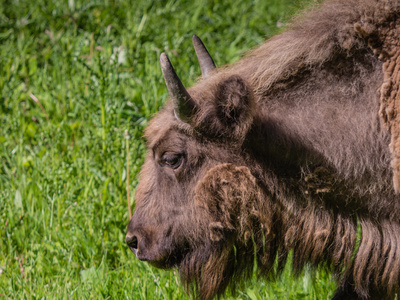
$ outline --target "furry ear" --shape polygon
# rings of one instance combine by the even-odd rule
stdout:
[[[228,127],[233,127],[243,125],[249,117],[249,114],[251,110],[252,100],[252,94],[249,86],[239,75],[234,75],[219,83],[217,87],[215,106],[220,122]]]
[[[226,138],[233,140],[236,142],[242,142],[252,123],[254,112],[254,97],[250,86],[243,78],[238,75],[234,75],[223,79],[212,88],[210,100],[201,103],[200,113],[197,120],[197,129],[208,135],[211,135],[219,139]]]
[[[248,242],[254,229],[260,225],[260,212],[267,213],[270,209],[261,189],[258,185],[255,178],[247,167],[238,167],[231,164],[221,164],[209,170],[196,187],[195,192],[195,198],[196,204],[204,209],[210,222],[209,225],[209,236],[212,241],[216,242],[229,240],[233,236],[244,243]],[[268,227],[268,221],[263,220],[263,226]]]

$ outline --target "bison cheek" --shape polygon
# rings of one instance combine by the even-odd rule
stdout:
[[[208,221],[209,238],[213,242],[219,242],[234,239],[248,240],[250,238],[248,232],[253,225],[252,223],[255,219],[253,214],[256,210],[259,201],[260,191],[254,178],[247,167],[238,167],[231,164],[221,164],[209,170],[196,187],[195,192],[195,201],[197,206],[201,208],[207,217]]]

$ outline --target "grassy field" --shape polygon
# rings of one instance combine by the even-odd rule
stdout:
[[[196,33],[203,39],[218,65],[234,62],[247,50],[263,42],[264,38],[278,32],[291,15],[295,14],[305,3],[298,0],[209,1],[205,0],[132,1],[100,0],[88,1],[28,0],[0,0],[0,274],[0,299],[187,299],[175,271],[161,271],[137,260],[125,245],[124,240],[128,218],[126,183],[127,176],[126,143],[129,142],[130,189],[132,201],[145,151],[141,134],[152,114],[159,110],[167,96],[158,61],[161,52],[167,52],[186,86],[192,84],[200,73],[191,43],[191,36]],[[228,299],[327,299],[332,295],[334,284],[325,272],[307,272],[297,280],[292,279],[289,268],[278,282],[267,284],[254,278],[245,290]],[[129,140],[123,133],[128,130]]]

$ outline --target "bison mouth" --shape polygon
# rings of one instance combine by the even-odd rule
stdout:
[[[178,247],[173,247],[165,242],[158,245],[153,245],[150,247],[145,247],[139,243],[137,236],[132,236],[126,235],[126,242],[130,249],[135,255],[139,260],[148,262],[150,264],[155,267],[163,269],[169,269],[178,267],[185,257],[189,251],[187,245]]]

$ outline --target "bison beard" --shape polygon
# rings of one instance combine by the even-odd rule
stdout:
[[[260,277],[271,280],[281,273],[288,257],[292,252],[294,273],[299,274],[307,264],[330,269],[340,284],[333,299],[379,299],[390,298],[400,291],[400,126],[400,63],[400,2],[396,0],[328,0],[318,8],[307,13],[293,24],[289,30],[271,39],[231,66],[217,70],[203,43],[196,37],[192,38],[204,77],[193,88],[186,90],[165,54],[161,54],[161,68],[171,99],[146,128],[147,145],[150,151],[142,170],[136,196],[136,209],[128,228],[127,243],[138,258],[164,268],[177,267],[186,288],[193,296],[205,300],[222,295],[227,288],[233,291],[252,275],[256,265]]]
[[[271,206],[273,201],[268,201],[263,192],[258,186],[254,177],[246,167],[236,167],[231,164],[223,164],[210,169],[198,184],[195,190],[195,203],[202,208],[209,221],[209,230],[212,243],[207,243],[186,258],[180,266],[181,276],[188,290],[192,289],[192,293],[198,294],[201,299],[209,299],[224,292],[230,281],[234,280],[238,285],[242,279],[252,275],[255,254],[260,271],[266,275],[272,275],[271,272],[278,248],[273,242],[272,231],[275,210]],[[269,218],[265,220],[260,212],[266,212]]]

